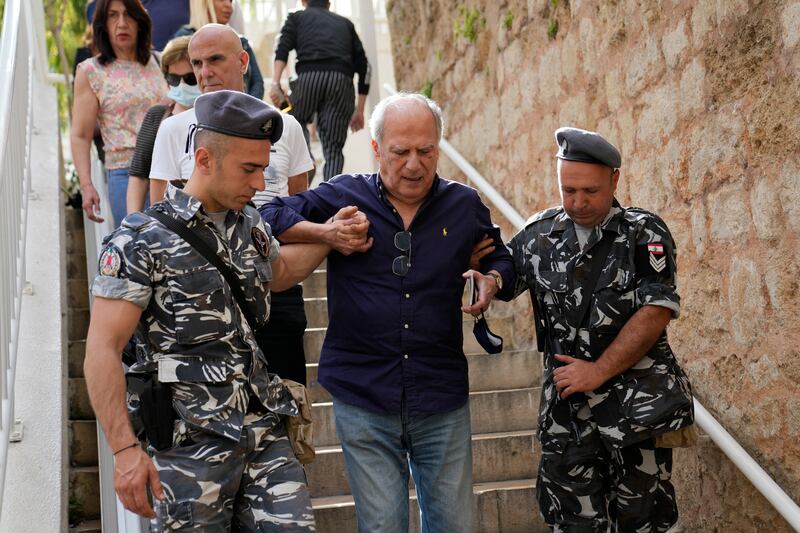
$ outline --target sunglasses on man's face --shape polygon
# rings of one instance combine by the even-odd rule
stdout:
[[[175,87],[179,85],[181,80],[182,80],[188,85],[192,86],[197,85],[197,80],[195,74],[191,72],[183,75],[174,74],[170,73],[166,74],[166,80],[169,86]]]

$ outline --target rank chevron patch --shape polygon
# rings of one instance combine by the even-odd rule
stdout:
[[[649,262],[654,271],[661,273],[666,267],[666,258],[664,251],[663,244],[657,243],[652,243],[647,245],[649,253]]]

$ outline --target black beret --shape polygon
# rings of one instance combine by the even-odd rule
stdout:
[[[194,106],[198,130],[208,130],[231,136],[244,138],[269,140],[274,144],[280,139],[283,129],[283,121],[279,111],[261,100],[242,92],[226,90],[221,90],[203,94],[196,99]]]
[[[618,150],[609,142],[597,133],[570,127],[561,127],[554,132],[558,148],[557,158],[564,160],[604,165],[617,170],[621,165],[621,156]]]

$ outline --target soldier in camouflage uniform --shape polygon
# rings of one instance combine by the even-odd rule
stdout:
[[[133,213],[106,239],[92,291],[95,296],[86,350],[85,372],[91,400],[115,456],[115,489],[126,508],[151,519],[154,531],[314,531],[314,522],[304,471],[292,452],[282,420],[297,413],[297,406],[279,377],[267,373],[266,360],[224,277],[187,242],[145,213]],[[291,245],[281,248],[248,200],[264,187],[263,170],[269,161],[269,145],[279,139],[283,127],[280,114],[262,102],[241,92],[219,91],[198,97],[195,107],[198,121],[194,171],[183,191],[170,186],[165,201],[152,207],[186,224],[201,239],[211,246],[241,281],[251,314],[265,321],[269,313],[269,290],[292,286],[308,275],[329,251],[323,245]],[[120,363],[120,352],[135,328],[143,346],[128,374],[149,374],[170,387],[175,418],[171,445],[159,450],[150,442],[146,453],[139,445],[127,412],[125,381]],[[157,501],[153,507],[147,499],[148,487]],[[128,407],[135,407],[139,399],[131,394]]]
[[[536,213],[509,243],[517,270],[516,296],[529,289],[534,305],[539,349],[546,355],[537,434],[543,446],[537,485],[537,496],[542,514],[555,531],[578,532],[606,532],[610,519],[613,532],[664,532],[678,520],[671,475],[672,449],[658,446],[658,437],[693,424],[693,414],[690,384],[667,343],[666,324],[679,313],[679,297],[676,291],[675,246],[667,226],[658,216],[638,208],[622,208],[614,198],[621,161],[620,153],[599,135],[570,127],[557,130],[559,182],[563,206]],[[613,240],[602,267],[593,295],[584,295],[582,285],[591,270],[591,261],[603,236]],[[584,297],[592,298],[582,324],[578,324],[581,302]]]

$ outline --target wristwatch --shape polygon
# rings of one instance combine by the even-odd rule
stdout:
[[[498,292],[503,289],[502,288],[502,280],[503,282],[501,275],[499,274],[495,271],[491,271],[486,274],[488,275],[495,279],[497,287]]]

